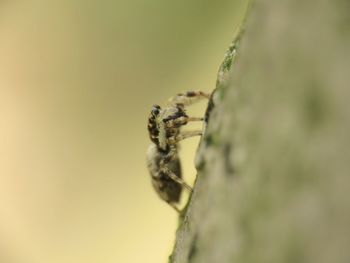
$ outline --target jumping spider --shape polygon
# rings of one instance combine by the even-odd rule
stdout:
[[[159,196],[163,200],[173,207],[176,211],[181,212],[175,204],[179,202],[180,197],[183,187],[192,192],[192,188],[182,179],[181,167],[177,146],[178,142],[184,139],[202,135],[202,131],[181,131],[181,127],[192,121],[203,121],[203,118],[193,117],[189,117],[185,111],[185,107],[190,105],[205,98],[209,99],[210,94],[199,91],[189,91],[185,93],[180,93],[170,99],[168,105],[163,109],[158,105],[154,105],[148,120],[148,129],[150,138],[152,142],[147,151],[147,164],[152,180],[152,184]]]

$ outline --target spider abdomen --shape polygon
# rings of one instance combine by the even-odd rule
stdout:
[[[182,190],[182,186],[169,177],[166,173],[161,170],[161,162],[167,158],[167,154],[158,150],[157,146],[153,144],[154,145],[150,145],[147,154],[147,162],[149,171],[151,175],[152,183],[154,188],[160,197],[160,198],[169,203],[177,203],[180,198]],[[167,164],[167,168],[177,176],[177,177],[182,178],[181,166],[179,158],[176,153],[172,158]]]

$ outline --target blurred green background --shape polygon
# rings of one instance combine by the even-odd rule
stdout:
[[[29,0],[25,1],[0,1],[0,263],[14,263],[165,262],[172,248],[177,224],[177,215],[173,209],[159,199],[152,188],[145,163],[145,153],[149,142],[146,128],[149,111],[154,102],[161,104],[180,91],[198,89],[210,91],[215,87],[217,69],[244,13],[247,0],[189,1],[140,0],[132,1],[81,1],[60,1]],[[195,172],[193,161],[198,139],[191,139],[182,144],[181,154],[186,181],[193,183]],[[201,116],[205,109],[205,102],[190,111],[193,115]]]

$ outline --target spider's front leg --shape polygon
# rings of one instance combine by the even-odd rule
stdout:
[[[204,121],[204,118],[202,117],[189,117],[187,120],[188,122],[193,121]]]
[[[182,116],[179,116],[181,117],[175,116],[170,116],[166,121],[166,127],[167,129],[176,128],[185,125],[189,122],[200,121],[204,121],[204,118],[200,117],[189,117],[186,115]]]
[[[208,99],[210,98],[210,94],[200,91],[186,91],[188,92],[178,94],[174,97],[169,100],[169,103],[172,105],[178,105],[189,106],[203,99]]]

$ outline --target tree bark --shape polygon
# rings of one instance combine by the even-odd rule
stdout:
[[[350,48],[350,1],[342,0],[325,1],[258,0],[254,4],[247,21],[244,36],[236,38],[229,50],[219,71],[217,85],[208,107],[207,115],[208,121],[196,156],[197,178],[192,196],[183,215],[177,232],[174,250],[168,261],[177,263],[276,262],[328,262],[350,262],[350,202],[349,198],[350,178],[350,113],[349,91]]]

